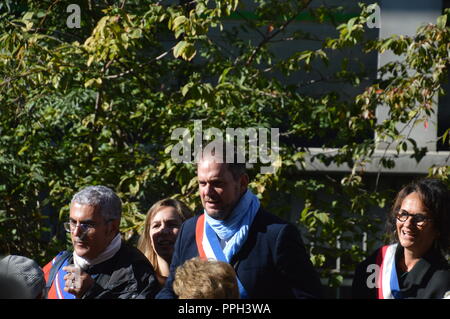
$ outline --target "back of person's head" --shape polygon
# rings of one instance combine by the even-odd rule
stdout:
[[[44,273],[36,262],[26,257],[14,255],[9,255],[0,260],[0,272],[2,284],[2,290],[8,290],[2,292],[2,298],[35,299],[42,298],[44,297],[45,283]]]
[[[13,277],[7,276],[0,272],[0,299],[30,299],[29,293],[20,281]]]
[[[236,274],[232,266],[228,263],[214,260],[205,260],[195,257],[187,261],[176,269],[175,278],[173,285],[173,289],[176,295],[181,299],[239,299],[239,291]]]
[[[72,199],[71,204],[75,202],[81,205],[85,205],[94,206],[98,209],[105,220],[121,219],[122,205],[120,198],[110,188],[103,186],[99,185],[97,186],[89,186],[84,188],[74,195]]]

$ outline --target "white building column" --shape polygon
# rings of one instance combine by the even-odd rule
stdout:
[[[395,35],[406,35],[410,36],[414,35],[419,27],[424,24],[435,23],[438,16],[442,15],[442,8],[443,4],[442,0],[379,0],[381,17],[380,34],[380,38],[386,38]],[[421,125],[417,125],[413,128],[402,125],[397,125],[397,128],[404,135],[411,131],[410,137],[416,141],[419,147],[427,147],[429,151],[436,151],[437,129],[437,97],[435,97],[433,105],[435,111],[428,123],[428,127]],[[396,56],[392,51],[386,51],[378,56],[378,68],[392,61],[399,61],[403,57]],[[388,118],[388,108],[385,106],[378,106],[376,115],[380,123]],[[383,150],[387,147],[387,143],[381,143],[377,148]],[[396,144],[391,144],[388,149],[395,149]]]

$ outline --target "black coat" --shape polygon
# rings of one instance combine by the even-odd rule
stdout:
[[[249,230],[249,235],[243,246],[230,262],[234,267],[239,278],[250,298],[316,298],[321,297],[321,285],[318,275],[314,269],[304,246],[298,229],[294,226],[267,212],[260,208]],[[178,236],[170,269],[170,274],[165,286],[156,297],[157,299],[176,298],[172,288],[175,270],[187,260],[199,256],[195,238],[195,228],[199,215],[184,222]]]
[[[399,284],[401,295],[405,298],[430,299],[439,299],[443,298],[445,293],[450,290],[450,273],[449,266],[447,262],[437,250],[430,249],[409,272],[403,274],[397,270],[397,275],[399,279]],[[376,264],[376,257],[379,251],[379,248],[377,251],[357,266],[352,286],[352,294],[353,298],[373,299],[377,299],[377,288],[369,288],[367,284],[368,277],[373,272],[367,271],[367,267],[372,264]],[[396,264],[398,265],[399,258],[403,258],[403,247],[399,243],[395,253]]]
[[[83,298],[114,298],[125,299],[141,297],[143,293],[146,298],[153,298],[159,290],[159,285],[156,279],[153,268],[148,259],[137,249],[122,242],[120,250],[110,259],[97,265],[95,265],[87,269],[86,272],[95,278],[95,284],[90,290],[86,292]]]
[[[153,298],[159,290],[159,285],[155,277],[154,269],[145,255],[136,248],[129,245],[122,241],[120,248],[112,258],[98,264],[89,267],[85,270],[95,281],[94,285],[83,295],[82,299],[114,299]],[[69,265],[73,263],[73,255],[71,251],[66,251],[56,257],[54,265],[58,264],[59,258],[67,259]],[[50,271],[52,267],[52,261],[44,269]],[[54,285],[52,280],[52,286]]]

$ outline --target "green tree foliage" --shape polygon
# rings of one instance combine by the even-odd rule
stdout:
[[[154,201],[170,195],[184,200],[196,211],[200,210],[194,166],[172,161],[170,152],[176,141],[171,140],[171,132],[180,127],[192,128],[195,120],[203,120],[203,127],[231,128],[250,127],[281,128],[280,149],[281,165],[275,174],[259,174],[258,165],[251,172],[253,180],[251,186],[275,213],[282,215],[290,208],[283,199],[287,196],[301,197],[305,204],[296,217],[304,229],[314,263],[333,286],[343,279],[330,271],[334,268],[327,262],[338,256],[345,256],[353,262],[345,266],[349,271],[364,254],[355,238],[364,232],[372,234],[380,230],[380,221],[368,214],[369,207],[384,207],[393,191],[369,189],[365,183],[363,165],[369,161],[381,141],[398,145],[396,156],[410,149],[418,162],[425,154],[408,135],[397,130],[396,123],[423,124],[432,113],[432,98],[439,93],[449,60],[450,33],[443,15],[437,22],[420,28],[414,37],[396,36],[387,39],[371,40],[365,36],[371,7],[361,6],[360,14],[337,22],[341,8],[316,7],[313,0],[291,1],[254,0],[253,17],[244,14],[245,8],[237,0],[157,1],[133,0],[112,1],[6,0],[0,6],[0,246],[2,253],[16,253],[33,257],[43,264],[68,243],[60,223],[67,218],[70,199],[75,192],[85,185],[102,184],[116,189],[124,204],[124,216],[121,226],[127,240],[133,240],[141,230],[146,211]],[[381,81],[369,80],[365,66],[335,56],[356,48],[368,54],[390,50],[405,57],[404,61],[387,64],[380,71]],[[352,170],[342,178],[303,175],[308,154],[314,163],[348,165]],[[299,17],[322,24],[336,25],[336,37],[321,40],[305,31]],[[314,41],[318,48],[279,55],[280,44],[290,41]],[[349,97],[325,85],[320,94],[310,92],[308,88],[321,83],[344,83],[359,92]],[[67,27],[67,5],[77,3],[82,11],[80,29]],[[336,150],[330,153],[310,154],[303,143],[321,137],[321,146]],[[389,118],[383,122],[376,121],[375,108],[381,103],[389,107]],[[432,167],[430,173],[448,180],[449,167]],[[390,167],[396,163],[386,155],[380,165]],[[293,81],[300,74],[306,80],[300,83]],[[449,142],[448,129],[442,138]],[[337,237],[343,243],[340,249],[336,244]]]

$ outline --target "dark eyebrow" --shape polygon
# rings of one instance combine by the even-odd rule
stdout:
[[[166,223],[171,224],[179,224],[179,220],[177,219],[171,219],[166,221],[168,222]]]
[[[218,177],[214,178],[212,178],[208,181],[211,183],[216,183],[223,182],[223,179]]]
[[[89,219],[85,220],[79,222],[82,224],[95,224],[95,222],[93,220]],[[76,223],[76,222],[73,218],[69,218],[69,221]]]
[[[213,185],[222,184],[225,182],[221,179],[212,179],[207,181],[203,180],[199,180],[198,182],[199,184],[208,183]]]
[[[401,209],[399,210],[402,212],[404,212],[410,215],[422,215],[426,217],[426,218],[430,218],[429,217],[426,212],[421,212],[414,214],[409,213],[407,210]]]

